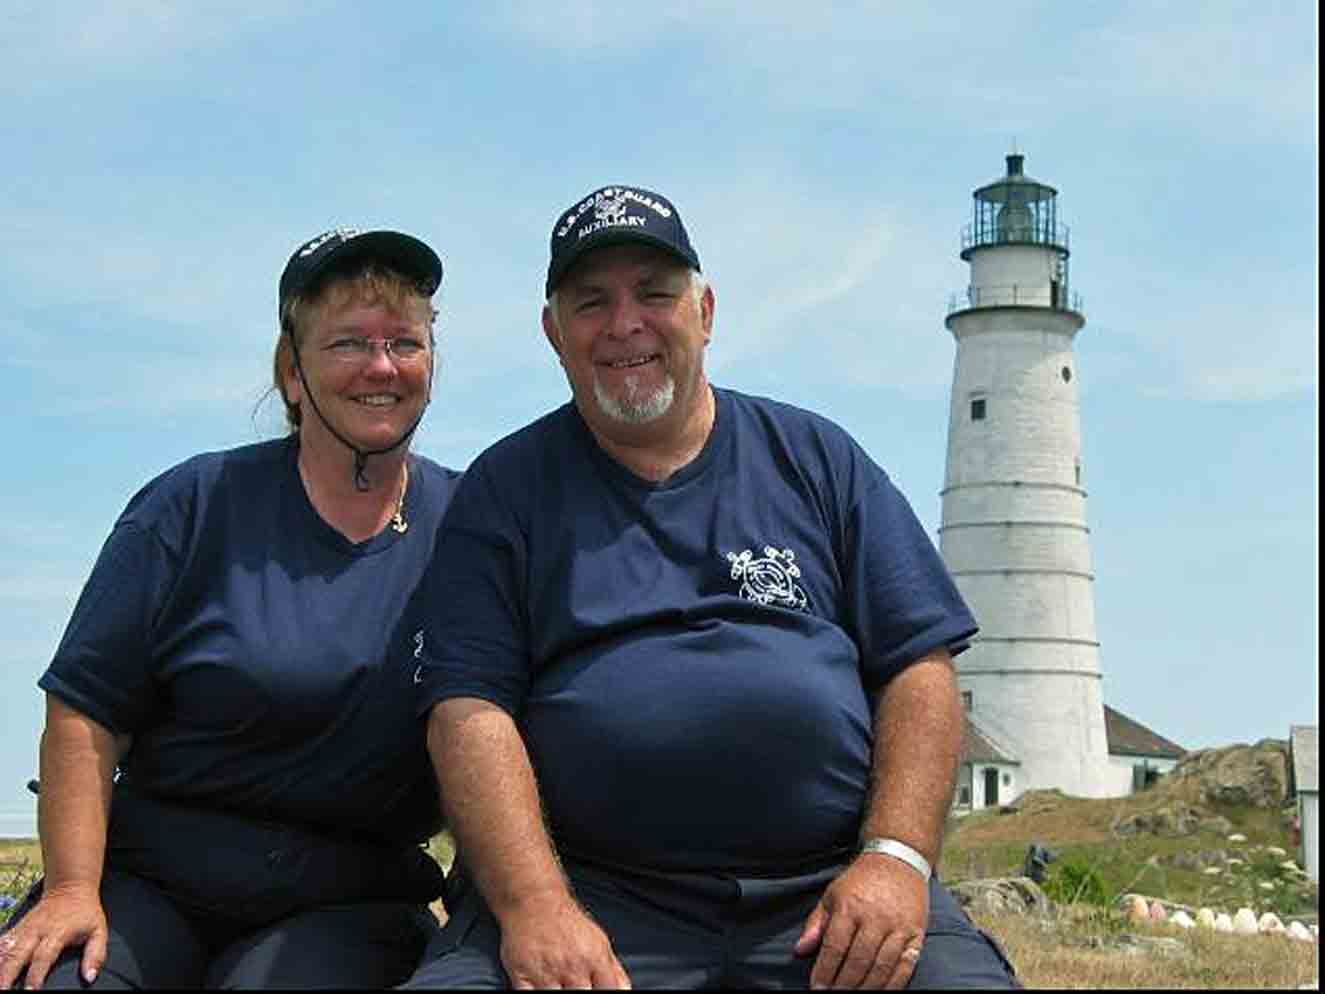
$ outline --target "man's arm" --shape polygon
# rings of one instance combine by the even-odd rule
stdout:
[[[861,831],[861,838],[892,838],[911,846],[936,867],[940,855],[943,826],[950,807],[962,743],[963,717],[952,660],[946,649],[938,649],[905,668],[884,687],[875,712],[872,783]],[[903,987],[909,980],[925,934],[929,907],[927,883],[918,871],[902,860],[886,854],[861,853],[829,887],[810,916],[796,947],[801,956],[819,950],[811,976],[812,987]]]
[[[514,988],[617,988],[631,985],[606,936],[577,903],[559,864],[543,822],[540,799],[528,753],[517,728],[506,710],[474,697],[440,701],[430,712],[426,739],[448,822],[457,839],[459,854],[499,923],[502,937],[501,958]]]

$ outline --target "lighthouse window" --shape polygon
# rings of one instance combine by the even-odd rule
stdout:
[[[986,402],[985,398],[976,398],[971,400],[971,418],[973,421],[984,420],[986,416]]]
[[[1062,366],[1061,373],[1062,378],[1065,383],[1071,381],[1072,375],[1070,368],[1067,366]]]

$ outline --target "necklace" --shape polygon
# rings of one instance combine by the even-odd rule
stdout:
[[[406,532],[409,526],[403,515],[405,497],[409,481],[408,465],[406,461],[402,466],[402,481],[400,491],[396,503],[395,510],[390,523],[391,528],[398,533],[402,534]]]

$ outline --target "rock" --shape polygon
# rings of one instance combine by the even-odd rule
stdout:
[[[1180,800],[1118,820],[1112,828],[1116,834],[1126,836],[1146,833],[1168,837],[1181,837],[1193,834],[1200,826],[1202,819],[1201,813]]]
[[[1133,895],[1127,902],[1127,912],[1128,918],[1134,921],[1141,921],[1148,920],[1149,916],[1149,908],[1145,898],[1138,895]]]
[[[1234,833],[1227,836],[1227,841],[1234,843],[1242,843],[1247,841],[1247,837],[1241,833]]]
[[[1216,921],[1216,915],[1209,907],[1203,907],[1198,910],[1195,922],[1196,925],[1204,928],[1214,928]]]
[[[1267,846],[1264,851],[1270,855],[1276,857],[1283,857],[1287,856],[1287,851],[1277,846]]]
[[[1280,862],[1280,867],[1290,873],[1299,873],[1303,872],[1302,870],[1295,861],[1290,859]]]
[[[1231,918],[1226,912],[1220,912],[1215,917],[1213,927],[1215,931],[1229,933],[1233,932],[1233,923]]]
[[[1252,745],[1238,744],[1222,748],[1201,750],[1189,753],[1166,775],[1165,780],[1185,796],[1203,804],[1224,803],[1279,808],[1287,798],[1288,764],[1288,744],[1285,740],[1265,739]]]
[[[1315,941],[1312,932],[1304,926],[1299,921],[1292,921],[1285,932],[1289,937],[1303,941]]]
[[[1156,922],[1163,922],[1167,920],[1167,912],[1163,905],[1157,899],[1150,904],[1149,911],[1149,919]]]
[[[1276,887],[1276,883],[1273,881],[1260,881],[1258,884],[1258,888],[1265,891],[1273,891]]]
[[[1245,861],[1236,857],[1231,857],[1226,862],[1226,866],[1233,867],[1244,865]]]
[[[1052,908],[1052,904],[1038,885],[1027,877],[1009,877],[964,881],[949,885],[949,889],[953,896],[964,909],[990,913],[1011,912],[1024,914],[1029,913],[1047,914]]]
[[[1232,930],[1239,934],[1256,934],[1258,930],[1258,921],[1255,913],[1246,907],[1242,907],[1234,915],[1232,921]]]
[[[1193,928],[1196,924],[1192,918],[1183,910],[1177,910],[1169,920],[1170,923],[1178,927],[1185,929]]]
[[[1285,928],[1282,922],[1276,915],[1271,912],[1266,912],[1260,916],[1257,922],[1258,931],[1262,933],[1278,933],[1283,932]]]
[[[1223,872],[1219,866],[1210,866],[1205,868],[1203,872],[1207,875],[1217,875]]]

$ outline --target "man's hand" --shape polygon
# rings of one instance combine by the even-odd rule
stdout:
[[[927,884],[913,868],[887,855],[865,854],[857,857],[826,891],[810,915],[795,948],[796,955],[805,956],[818,952],[810,977],[811,988],[902,989],[910,981],[924,938],[929,908]]]
[[[0,939],[0,991],[8,990],[26,967],[27,971],[25,986],[29,990],[41,988],[52,966],[66,947],[83,945],[80,974],[86,983],[91,984],[106,960],[108,937],[107,921],[97,892],[80,887],[48,890],[16,927]]]
[[[609,939],[600,927],[568,895],[530,903],[501,922],[501,959],[513,989],[627,989],[631,986],[628,976],[613,952]]]

